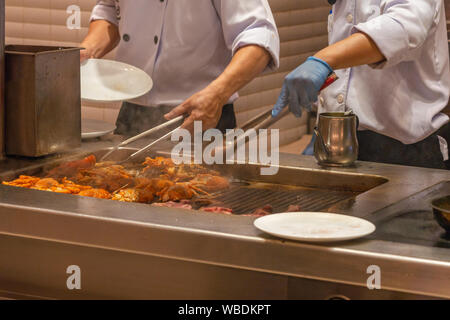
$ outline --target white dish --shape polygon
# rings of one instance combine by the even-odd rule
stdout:
[[[366,220],[350,216],[329,213],[315,212],[290,212],[265,216],[257,219],[254,222],[255,227],[262,231],[275,236],[287,239],[309,242],[328,242],[341,241],[359,238],[366,236],[374,232],[376,228],[372,223]]]
[[[149,92],[153,86],[153,81],[147,73],[133,66],[123,63],[110,60],[98,59],[88,59],[81,64],[81,97],[83,101],[94,102],[119,102],[137,98]]]
[[[81,135],[82,139],[89,139],[101,137],[114,131],[116,127],[115,125],[103,121],[88,119],[82,119],[81,123],[82,129],[82,133]]]

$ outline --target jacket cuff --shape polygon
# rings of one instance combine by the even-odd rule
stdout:
[[[95,5],[93,9],[90,19],[91,22],[97,20],[105,20],[117,26],[118,26],[119,22],[118,23],[117,15],[115,7],[104,5]]]
[[[280,48],[279,37],[277,33],[273,31],[269,30],[265,28],[257,28],[253,29],[247,30],[239,34],[237,38],[234,41],[232,47],[232,53],[233,55],[242,47],[249,45],[257,45],[263,48],[268,52],[269,52],[272,58],[265,71],[264,72],[274,71],[279,68],[280,62]]]
[[[390,67],[402,62],[409,49],[408,36],[402,25],[387,15],[383,15],[363,23],[361,23],[353,27],[352,33],[361,32],[367,34],[375,43],[386,59],[384,61],[370,65],[372,68],[379,69]]]

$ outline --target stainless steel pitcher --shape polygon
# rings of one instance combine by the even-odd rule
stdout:
[[[325,113],[319,114],[318,125],[314,130],[317,136],[314,147],[314,155],[320,165],[329,166],[350,166],[357,160],[358,156],[359,147],[356,133],[359,121],[356,115],[350,112],[345,113]]]

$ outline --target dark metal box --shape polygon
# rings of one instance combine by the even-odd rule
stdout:
[[[59,152],[81,146],[81,108],[80,85],[80,56],[78,48],[69,48],[38,46],[13,45],[6,47],[6,79],[5,83],[6,105],[6,154],[11,155],[37,157]]]

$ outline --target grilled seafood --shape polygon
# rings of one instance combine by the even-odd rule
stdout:
[[[112,195],[107,191],[103,189],[100,189],[91,188],[81,191],[81,192],[77,194],[81,196],[92,197],[102,199],[111,199],[112,197]]]
[[[20,175],[18,179],[8,182],[2,182],[2,184],[12,186],[27,188],[30,188],[34,186],[40,179],[41,178],[23,175]]]
[[[83,191],[88,190],[93,188],[86,186],[78,185],[68,179],[64,178],[59,183],[56,179],[50,178],[41,178],[21,175],[18,179],[10,182],[3,182],[4,185],[8,185],[33,189],[44,191],[48,191],[60,193],[73,194],[78,194]]]
[[[169,158],[159,157],[154,158],[154,159],[150,157],[147,157],[143,164],[145,166],[144,171],[145,171],[152,168],[157,168],[163,170],[167,168],[170,168],[175,166],[174,162]]]
[[[178,201],[186,199],[191,199],[196,196],[200,193],[209,194],[204,191],[196,187],[193,184],[184,182],[179,182],[167,188],[162,190],[159,194],[160,198],[163,202],[174,201]]]
[[[124,189],[120,190],[113,195],[112,200],[115,200],[125,202],[138,202],[139,198],[139,194],[137,190],[132,188],[127,188],[129,189]]]
[[[40,180],[30,189],[35,189],[45,191],[50,191],[60,193],[72,194],[74,192],[69,188],[67,188],[56,180],[52,178],[45,178]]]
[[[49,171],[44,178],[22,175],[18,179],[8,182],[2,182],[6,185],[68,194],[127,202],[151,203],[156,206],[160,206],[189,209],[205,207],[204,211],[232,214],[231,209],[221,207],[222,203],[214,199],[210,193],[219,191],[229,188],[229,181],[217,172],[198,165],[190,165],[186,164],[176,165],[171,159],[162,157],[148,158],[141,165],[131,164],[125,167],[114,162],[106,162],[96,163],[96,156],[89,156],[81,160],[64,163]]]
[[[91,155],[81,160],[72,161],[63,163],[48,172],[47,177],[54,178],[65,178],[63,177],[71,178],[77,174],[80,169],[89,169],[95,166],[96,162],[96,159],[94,155]]]
[[[229,188],[229,180],[220,176],[208,174],[198,174],[189,182],[192,184],[201,189],[209,192],[213,192],[223,190]]]
[[[79,170],[75,178],[75,181],[80,184],[88,185],[92,187],[104,189],[110,192],[113,192],[121,188],[125,185],[133,185],[133,177],[126,171],[124,167],[120,165],[116,165],[104,166],[99,165],[89,169],[83,169]]]
[[[192,179],[199,174],[204,174],[211,173],[209,174],[219,175],[219,173],[208,169],[199,165],[191,164],[187,165],[185,164],[175,165],[171,159],[167,158],[159,157],[154,158],[147,157],[143,165],[145,166],[142,172],[144,176],[149,177],[160,177],[162,176],[168,179],[172,180],[176,182],[185,182]]]
[[[115,200],[123,202],[132,202],[147,203],[151,203],[154,199],[154,194],[151,190],[146,188],[142,189],[134,188],[129,188],[125,189],[122,189],[114,193],[111,200]]]

